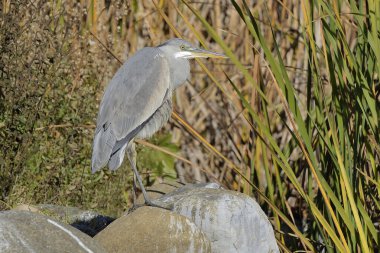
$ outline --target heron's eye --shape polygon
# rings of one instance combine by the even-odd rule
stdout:
[[[182,44],[180,47],[181,50],[185,50],[185,45]]]

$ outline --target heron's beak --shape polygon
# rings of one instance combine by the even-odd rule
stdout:
[[[190,48],[192,49],[188,49],[189,55],[187,58],[228,58],[227,56],[223,54],[210,51],[202,49],[196,48]]]

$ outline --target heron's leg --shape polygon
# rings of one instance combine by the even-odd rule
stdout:
[[[127,149],[127,155],[131,166],[138,183],[142,191],[146,205],[156,207],[167,209],[172,209],[172,206],[165,205],[165,203],[154,203],[148,196],[144,186],[142,182],[142,180],[137,170],[136,165],[136,156],[135,145],[132,141],[132,143],[130,143]]]
[[[132,187],[133,203],[133,207],[135,207],[136,203],[136,176],[134,172],[133,175],[133,183]]]
[[[145,200],[145,202],[150,202],[149,197],[148,197],[140,176],[137,170],[136,165],[136,154],[135,145],[133,142],[129,144],[129,147],[127,147],[127,155],[131,165],[132,169],[134,173],[134,178],[135,176],[141,189]],[[135,185],[134,186],[135,188]]]

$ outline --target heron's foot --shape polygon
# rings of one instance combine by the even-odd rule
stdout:
[[[132,207],[128,209],[128,214],[132,213],[133,212],[139,208],[147,205],[143,204],[133,204],[133,206]]]
[[[174,205],[170,203],[167,203],[155,200],[145,199],[145,204],[146,206],[150,206],[164,209],[172,211],[174,209]]]
[[[132,213],[133,212],[139,208],[144,206],[148,206],[160,208],[165,209],[171,211],[174,209],[174,205],[173,204],[169,204],[164,202],[156,201],[156,200],[154,201],[149,199],[144,201],[146,202],[143,204],[133,204],[133,206],[128,210],[128,214]]]

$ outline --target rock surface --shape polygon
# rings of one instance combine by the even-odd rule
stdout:
[[[92,238],[72,227],[49,217],[40,214],[27,211],[5,211],[0,213],[0,252],[4,253],[11,252],[32,252],[47,253],[74,252],[99,253],[106,252]]]
[[[250,197],[241,193],[225,190],[215,183],[178,186],[163,183],[150,188],[150,197],[160,203],[173,207],[173,211],[150,207],[141,207],[131,213],[116,220],[111,224],[112,218],[104,216],[92,211],[84,211],[78,208],[52,205],[21,205],[15,209],[29,212],[14,211],[0,212],[0,252],[104,252],[99,245],[109,252],[189,252],[237,253],[254,252],[263,253],[279,251],[270,222],[258,204]],[[93,239],[72,227],[60,223],[70,224],[92,236],[96,235]]]
[[[244,194],[232,191],[222,189],[216,184],[209,184],[202,187],[195,185],[188,185],[177,190],[162,197],[158,200],[174,205],[174,211],[191,219],[206,235],[210,239],[212,252],[216,253],[223,252],[235,253],[256,252],[260,253],[275,252],[279,252],[271,224],[259,205],[250,197]]]
[[[187,218],[178,214],[160,208],[148,207],[142,207],[129,214],[121,217],[115,221],[94,237],[108,252],[133,253],[137,252],[142,253],[164,252],[195,253],[210,252],[210,243],[206,236]]]
[[[75,207],[71,207],[55,205],[50,204],[28,205],[22,204],[13,209],[14,210],[36,212],[53,218],[63,223],[71,225],[90,236],[94,236],[103,229],[115,219],[110,217],[101,215],[93,211],[85,211]]]

